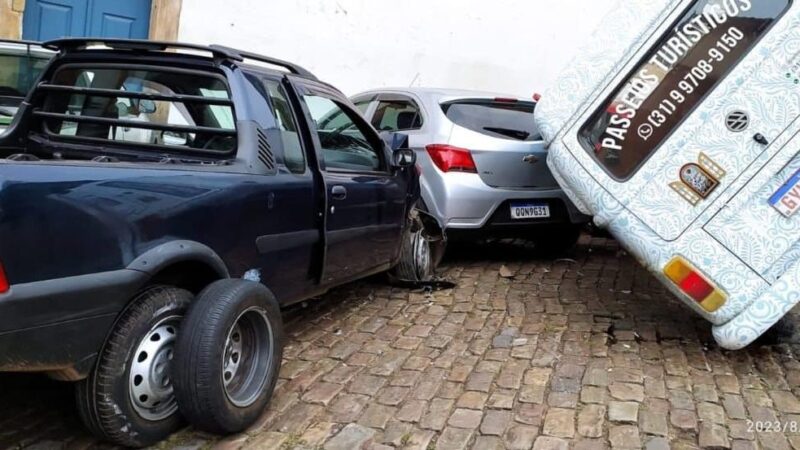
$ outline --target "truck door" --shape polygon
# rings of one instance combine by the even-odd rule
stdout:
[[[326,254],[322,280],[324,284],[340,283],[357,277],[371,271],[386,269],[397,253],[406,212],[407,182],[391,171],[385,146],[379,136],[341,94],[314,83],[304,82],[297,87],[311,127],[311,131],[317,150],[317,157],[324,182],[326,195],[325,226]]]
[[[795,13],[786,14],[789,9],[799,7],[788,0],[734,0],[722,2],[714,0],[686,0],[670,3],[661,16],[660,25],[651,34],[631,43],[628,54],[572,125],[565,138],[565,145],[598,183],[663,239],[669,241],[677,239],[754,164],[763,164],[768,156],[767,146],[753,137],[758,133],[776,139],[800,113],[800,96],[786,96],[785,83],[795,48],[789,44],[800,37]]]
[[[319,281],[322,250],[322,233],[319,216],[321,199],[315,188],[318,184],[315,171],[310,168],[314,150],[313,143],[308,140],[297,124],[305,122],[303,110],[293,109],[284,77],[251,72],[246,77],[253,89],[247,93],[252,116],[258,127],[256,131],[258,152],[253,165],[262,169],[263,175],[254,176],[249,180],[256,183],[257,195],[250,207],[262,211],[256,217],[241,224],[240,232],[245,235],[252,234],[257,235],[255,243],[262,260],[261,280],[269,287],[282,303],[291,303],[316,289]]]

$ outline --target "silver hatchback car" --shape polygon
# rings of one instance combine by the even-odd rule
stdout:
[[[511,96],[482,92],[421,88],[371,90],[352,97],[352,101],[378,131],[403,132],[409,136],[410,147],[416,151],[422,173],[421,182],[423,205],[447,233],[448,237],[495,236],[521,236],[536,240],[540,248],[552,251],[559,251],[573,246],[579,235],[581,226],[590,219],[578,211],[563,193],[546,164],[546,150],[533,120],[536,103]]]

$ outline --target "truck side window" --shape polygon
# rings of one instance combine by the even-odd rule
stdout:
[[[326,168],[353,171],[380,171],[382,167],[382,162],[378,144],[369,129],[369,125],[357,117],[357,113],[345,108],[328,98],[312,95],[304,95],[304,100],[313,119],[321,146]]]
[[[371,102],[368,98],[367,100],[357,101],[354,104],[356,107],[361,113],[362,114],[366,114],[366,113]]]
[[[302,146],[285,90],[277,80],[272,80],[266,79],[263,84],[267,90],[276,120],[279,131],[283,149],[284,163],[289,170],[294,173],[304,173],[306,168],[306,161]]]

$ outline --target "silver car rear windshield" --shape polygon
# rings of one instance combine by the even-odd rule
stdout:
[[[502,99],[490,100],[477,99],[473,100],[461,100],[443,103],[442,108],[448,119],[457,125],[482,134],[498,138],[526,141],[532,141],[541,140],[541,136],[536,128],[533,120],[535,107],[535,103],[518,101],[513,99]]]
[[[638,66],[592,116],[580,131],[580,144],[617,180],[628,180],[736,65],[756,44],[791,5],[792,0],[696,0],[644,58]]]

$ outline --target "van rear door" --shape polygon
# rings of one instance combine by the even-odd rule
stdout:
[[[708,232],[769,282],[774,282],[788,269],[789,265],[800,258],[800,181],[800,132],[792,138],[736,196],[734,200],[718,213],[705,227]]]
[[[687,0],[665,15],[662,26],[635,52],[616,78],[596,97],[566,135],[565,144],[579,161],[602,186],[665,240],[675,240],[757,160],[763,164],[767,146],[752,139],[756,132],[775,139],[800,113],[800,96],[786,97],[794,87],[784,83],[794,47],[785,43],[800,40],[800,30],[794,13],[781,20],[790,8],[797,10],[790,0]]]

